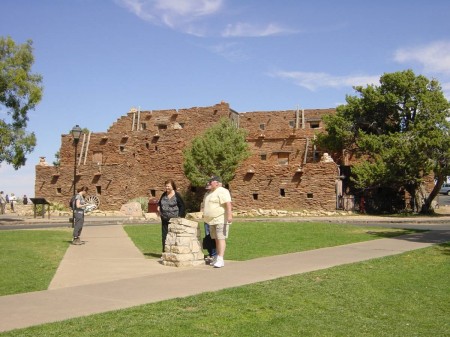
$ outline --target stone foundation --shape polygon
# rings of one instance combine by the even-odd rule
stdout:
[[[198,223],[193,221],[182,218],[170,219],[169,230],[165,243],[165,253],[162,254],[162,264],[169,266],[183,267],[186,266],[195,266],[204,264],[204,255],[202,249],[200,227]]]

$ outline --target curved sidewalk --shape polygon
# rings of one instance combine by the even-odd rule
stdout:
[[[387,239],[381,239],[341,246],[238,262],[226,261],[226,268],[217,269],[207,266],[180,268],[163,266],[154,259],[147,259],[139,252],[120,225],[107,225],[103,226],[86,226],[83,232],[84,245],[69,247],[48,290],[0,297],[0,332],[20,328],[108,311],[121,309],[143,304],[249,284],[307,272],[401,253],[430,246],[434,244],[450,241],[450,230],[439,230]]]

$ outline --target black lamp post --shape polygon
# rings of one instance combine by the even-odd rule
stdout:
[[[74,149],[75,153],[74,158],[74,164],[73,185],[73,195],[76,195],[76,178],[77,158],[77,148],[80,137],[82,133],[82,129],[77,125],[76,124],[71,131],[71,133],[73,137]],[[75,216],[75,210],[73,210],[72,227],[74,224]]]

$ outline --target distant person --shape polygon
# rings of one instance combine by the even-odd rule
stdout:
[[[14,193],[11,193],[11,196],[9,198],[11,210],[13,212],[15,212],[15,207],[14,209],[15,204],[17,201],[17,199]]]
[[[216,268],[220,268],[224,267],[224,257],[226,246],[226,239],[228,238],[229,228],[232,222],[232,203],[231,196],[228,190],[220,185],[222,182],[220,177],[214,176],[209,180],[210,186],[210,191],[206,193],[203,201],[205,222],[209,223],[211,238],[215,239],[217,253],[216,258],[212,261],[212,265]]]
[[[28,199],[26,195],[24,195],[23,198],[23,205],[27,205],[28,203]]]
[[[88,189],[89,188],[84,186],[76,190],[78,192],[75,198],[73,207],[74,211],[74,223],[73,236],[72,245],[79,245],[83,244],[80,238],[84,223],[84,216],[86,204],[85,199]]]
[[[5,214],[6,204],[7,202],[3,191],[0,191],[0,214]]]
[[[5,199],[6,199],[6,203],[9,204],[10,201],[9,196],[10,195],[6,194]]]
[[[165,253],[165,243],[168,232],[168,226],[171,218],[177,218],[185,216],[185,205],[183,200],[180,194],[176,190],[176,183],[172,180],[167,180],[165,183],[165,192],[162,194],[158,203],[157,212],[161,218],[162,232],[162,252]]]

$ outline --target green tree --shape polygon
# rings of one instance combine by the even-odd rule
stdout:
[[[55,154],[55,161],[53,161],[53,165],[56,166],[60,166],[60,151],[57,151]]]
[[[213,175],[219,175],[225,184],[232,180],[235,174],[235,171],[240,163],[251,155],[246,139],[246,131],[242,129],[237,129],[230,120],[224,118],[200,135],[194,138],[190,146],[184,150],[184,161],[183,166],[185,175],[190,181],[193,186],[204,186],[208,179]]]
[[[420,206],[421,213],[431,212],[431,203],[437,194],[446,176],[450,174],[450,139],[449,134],[450,102],[446,100],[438,81],[415,75],[411,69],[402,72],[388,73],[381,76],[379,86],[370,85],[365,88],[360,86],[354,87],[359,96],[346,96],[347,104],[338,107],[336,115],[325,117],[327,133],[318,135],[317,141],[319,145],[338,153],[344,151],[351,156],[355,156],[360,159],[352,168],[353,179],[358,188],[386,187],[399,190],[405,189],[414,197],[416,205]],[[424,177],[433,173],[437,183],[430,194],[426,195],[423,190]]]
[[[0,120],[0,163],[4,161],[17,169],[25,164],[27,154],[32,152],[36,144],[36,138],[34,133],[28,133],[26,130],[28,119],[28,111],[34,109],[41,99],[43,89],[41,85],[42,79],[40,75],[31,73],[31,68],[34,62],[32,43],[31,39],[22,45],[18,45],[9,37],[0,37],[0,110],[5,110],[6,114],[6,118]]]

